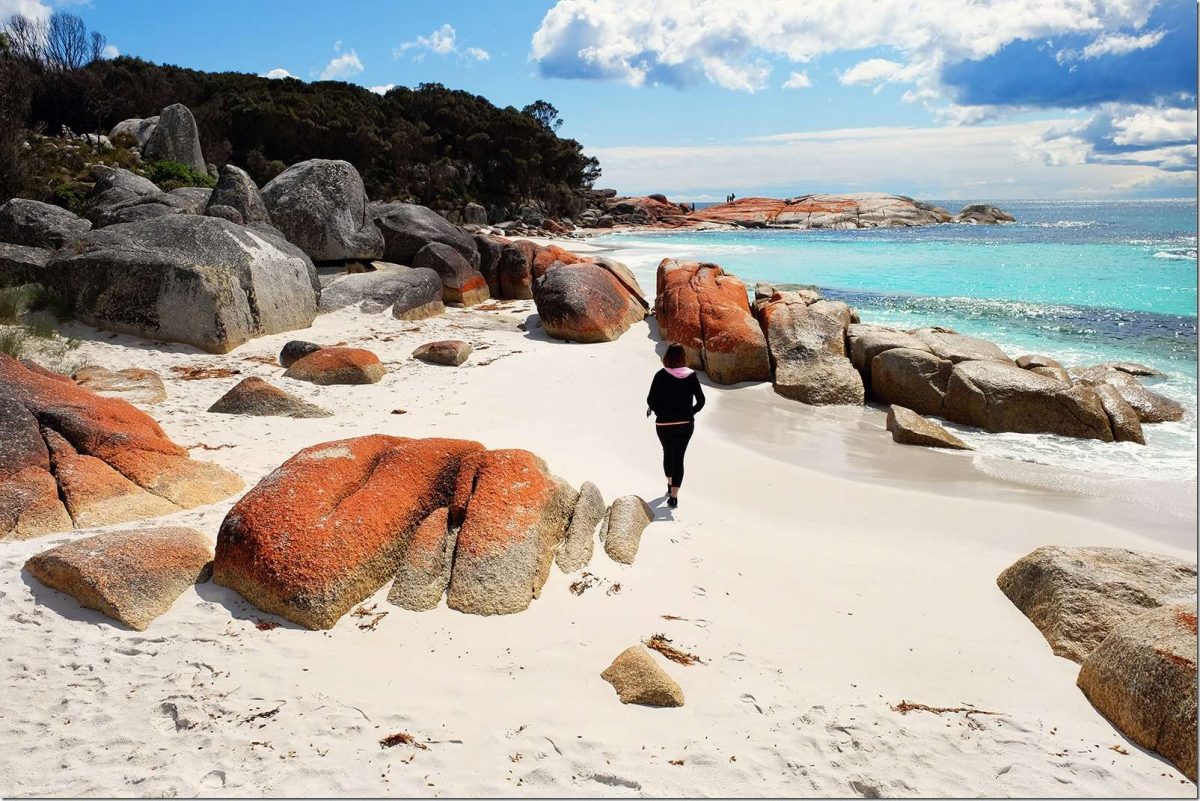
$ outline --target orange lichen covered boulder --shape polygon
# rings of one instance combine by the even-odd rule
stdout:
[[[185,450],[171,441],[152,418],[123,400],[98,396],[63,377],[0,354],[0,538],[26,538],[82,526],[123,522],[215,502],[241,489],[243,482],[234,474],[215,465],[190,459]]]
[[[450,511],[452,520],[461,521],[448,595],[448,606],[463,612],[486,615],[515,613],[524,610],[539,593],[549,573],[554,555],[563,539],[578,492],[561,480],[550,474],[542,460],[525,450],[501,450],[476,453],[464,459]]]
[[[317,350],[295,361],[284,373],[285,377],[321,385],[347,384],[351,385],[376,383],[386,374],[386,369],[375,354],[364,349],[344,347],[330,347]]]
[[[373,435],[312,446],[293,456],[238,501],[221,524],[214,564],[214,580],[239,592],[257,607],[313,629],[329,628],[354,605],[370,595],[395,574],[408,539],[418,524],[437,509],[448,505],[456,483],[460,459],[483,448],[476,442],[448,439],[412,439]]]
[[[566,527],[577,494],[532,454],[521,450],[485,451],[480,443],[454,439],[413,439],[373,435],[311,446],[292,457],[236,503],[221,526],[214,565],[214,581],[237,591],[256,606],[313,629],[329,628],[350,609],[395,576],[388,600],[415,611],[435,607],[448,585],[451,608],[483,615],[524,610],[542,587]]]
[[[752,227],[829,228],[839,229],[918,226],[951,222],[953,218],[947,210],[904,196],[869,192],[840,195],[816,194],[782,199],[759,197],[738,198],[730,202],[714,205],[687,215],[687,224],[716,223]]]
[[[613,270],[601,265],[587,262],[556,263],[553,267],[534,281],[534,299],[541,323],[549,336],[559,339],[586,343],[614,341],[634,324],[644,319],[647,311],[642,298],[634,294]]]
[[[556,245],[539,246],[535,245],[533,259],[531,267],[531,277],[534,282],[548,271],[555,263],[572,264],[582,261],[581,257]]]
[[[658,268],[655,313],[662,339],[682,345],[687,353],[689,366],[704,370],[715,383],[724,384],[771,379],[766,339],[761,328],[751,313],[746,287],[740,280],[713,264],[663,259]]]
[[[187,588],[208,579],[212,555],[211,542],[204,534],[184,526],[109,532],[73,541],[35,555],[26,562],[26,569],[44,585],[73,596],[84,607],[94,609],[136,630],[145,630],[155,618],[166,612]]]

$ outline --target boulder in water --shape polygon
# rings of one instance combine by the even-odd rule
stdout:
[[[870,361],[870,385],[873,398],[883,403],[898,405],[912,410],[919,414],[941,416],[943,408],[944,398],[953,366],[951,362],[936,356],[926,350],[904,347],[884,349]]]
[[[893,441],[900,444],[916,445],[927,447],[967,450],[973,449],[960,439],[935,422],[927,419],[913,411],[893,404],[889,408],[886,420],[886,429],[892,433]]]
[[[760,305],[759,316],[765,331],[774,372],[773,385],[775,392],[787,398],[811,405],[861,405],[864,400],[863,380],[845,354],[845,333],[849,320],[848,307],[843,303],[815,302],[810,305],[798,293],[776,292],[770,301]]]

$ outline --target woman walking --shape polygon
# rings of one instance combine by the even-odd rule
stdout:
[[[679,491],[684,475],[684,456],[694,430],[694,416],[704,407],[705,399],[699,380],[694,371],[686,366],[686,353],[680,344],[670,344],[663,357],[664,368],[654,375],[647,399],[647,417],[652,413],[656,416],[656,431],[663,449],[663,461],[668,490],[668,507],[677,508]]]

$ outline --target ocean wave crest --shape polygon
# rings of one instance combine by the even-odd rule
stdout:
[[[1153,258],[1176,260],[1197,260],[1197,249],[1182,249],[1162,250],[1158,251],[1153,254]]]

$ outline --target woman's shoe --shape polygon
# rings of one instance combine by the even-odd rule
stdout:
[[[678,497],[669,497],[667,502],[668,508],[674,509],[678,507]]]

